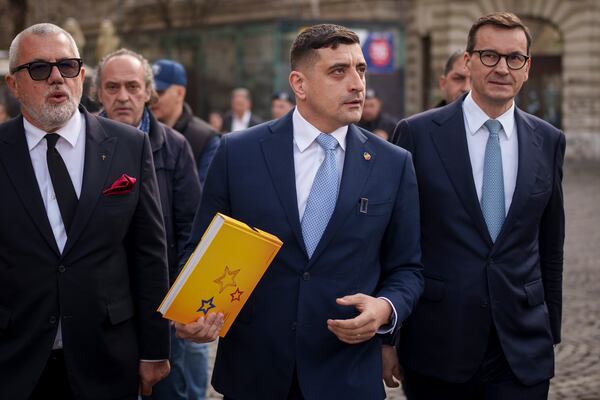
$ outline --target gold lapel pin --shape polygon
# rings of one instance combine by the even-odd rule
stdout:
[[[371,156],[372,157],[370,153],[366,152],[363,153],[363,158],[367,161],[371,160]]]
[[[104,154],[102,154],[101,157],[103,161],[105,160],[107,156]]]

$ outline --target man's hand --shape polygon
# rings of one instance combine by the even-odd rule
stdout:
[[[377,332],[379,328],[389,322],[392,311],[391,305],[385,300],[359,293],[336,299],[337,304],[345,306],[354,306],[360,313],[357,317],[345,320],[327,320],[328,329],[337,336],[339,340],[349,344],[357,344],[371,339]]]
[[[400,366],[395,346],[386,345],[382,345],[382,377],[384,381],[386,386],[392,388],[398,387],[400,382],[402,379],[402,371]]]
[[[207,317],[201,317],[195,322],[187,324],[175,323],[176,334],[177,338],[190,340],[197,343],[206,343],[216,340],[224,322],[222,313],[214,314],[216,313],[209,313]]]
[[[152,386],[167,376],[170,371],[170,365],[168,360],[167,360],[153,362],[147,361],[140,361],[139,368],[139,374],[140,378],[139,391],[142,396],[148,396],[152,394]]]

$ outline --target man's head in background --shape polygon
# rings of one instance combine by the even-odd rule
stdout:
[[[285,92],[278,92],[273,95],[271,99],[271,115],[272,119],[276,119],[281,117],[288,113],[295,105],[294,101],[292,97],[289,93]]]
[[[439,87],[446,103],[451,103],[459,97],[470,90],[470,81],[469,72],[466,66],[466,62],[464,56],[464,51],[458,50],[451,54],[446,63],[443,75],[439,76]]]
[[[151,106],[151,110],[157,119],[172,128],[182,114],[185,99],[187,82],[187,76],[184,67],[179,63],[172,60],[162,59],[155,62],[152,66],[156,90],[158,95],[158,101]]]
[[[251,98],[249,90],[245,88],[237,88],[232,91],[231,100],[231,110],[237,118],[242,118],[245,113],[250,111],[252,106]]]

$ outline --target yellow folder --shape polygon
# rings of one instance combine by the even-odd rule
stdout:
[[[283,244],[277,237],[266,232],[250,227],[244,223],[217,212],[196,248],[188,260],[158,309],[165,318],[182,323],[190,323],[211,312],[220,312],[224,314],[224,324],[219,335],[224,337],[245,303]]]

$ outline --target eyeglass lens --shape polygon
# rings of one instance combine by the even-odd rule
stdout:
[[[56,65],[63,78],[73,78],[79,75],[80,69],[80,63],[78,60],[70,59],[68,60],[62,60],[55,63],[43,62],[34,62],[29,65],[28,71],[32,79],[37,80],[46,80],[50,76],[53,66]]]

